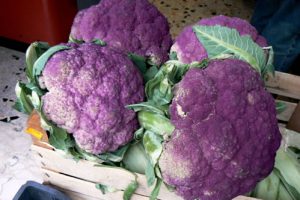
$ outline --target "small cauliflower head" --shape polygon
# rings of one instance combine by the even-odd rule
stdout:
[[[79,40],[90,41],[97,39],[103,40],[105,42],[109,45],[123,51],[149,57],[154,64],[160,64],[168,59],[168,53],[172,44],[172,40],[169,31],[169,26],[166,18],[159,12],[157,8],[146,0],[101,0],[100,3],[89,8],[81,11],[76,15],[71,30],[70,36],[75,39]]]
[[[194,25],[190,26],[186,26],[183,30],[177,37],[174,44],[172,46],[170,52],[176,52],[178,60],[184,63],[190,63],[194,61],[200,61],[208,57],[206,50],[197,37],[192,28]],[[195,25],[210,26],[218,25],[223,26],[237,30],[241,36],[249,35],[255,43],[262,47],[266,47],[267,43],[266,39],[258,34],[257,30],[251,24],[245,20],[235,17],[230,17],[222,15],[203,19],[197,22]]]
[[[186,200],[200,199],[205,200],[229,200],[239,195],[249,192],[256,184],[270,173],[273,169],[276,152],[280,145],[281,137],[277,123],[274,99],[265,89],[259,74],[244,61],[232,59],[210,61],[206,69],[191,68],[175,87],[173,100],[170,106],[170,117],[175,129],[170,140],[164,143],[164,149],[160,158],[159,163],[163,179],[166,183],[176,188],[176,192]]]
[[[49,59],[42,73],[41,79],[48,91],[42,98],[43,107],[42,108],[47,118],[54,122],[58,126],[64,129],[69,133],[73,135],[77,143],[82,149],[95,154],[103,153],[109,151],[113,151],[132,140],[134,131],[139,126],[134,112],[125,108],[125,106],[131,104],[144,100],[143,81],[142,76],[138,70],[132,63],[127,56],[114,50],[91,43],[86,43],[79,45],[72,44],[70,49],[58,52]]]

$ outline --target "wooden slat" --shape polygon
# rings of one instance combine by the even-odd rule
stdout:
[[[34,145],[31,146],[32,150],[38,153],[36,157],[41,163],[43,168],[50,169],[53,171],[57,171],[66,174],[95,183],[100,183],[104,185],[112,186],[118,189],[124,190],[133,179],[134,181],[134,175],[130,172],[121,168],[113,168],[108,166],[102,167],[97,167],[94,162],[83,160],[77,162],[74,160],[65,158],[57,152]],[[153,188],[153,186],[149,188],[147,185],[146,176],[137,173],[139,186],[135,193],[142,195],[149,196]],[[163,199],[182,200],[177,195],[171,192],[162,184],[158,197]]]
[[[280,95],[297,99],[300,99],[300,77],[295,75],[290,74],[276,71],[275,73],[275,77],[269,76],[268,80],[266,81],[266,85],[269,92]]]
[[[63,156],[54,151],[37,146],[33,145],[31,149],[35,151],[40,155],[37,155],[38,160],[42,163],[44,170],[49,176],[45,175],[44,180],[49,182],[52,184],[65,189],[77,192],[80,192],[75,188],[77,187],[75,183],[88,182],[89,186],[95,189],[95,183],[99,183],[115,187],[115,188],[124,190],[132,179],[133,177],[132,173],[125,171],[127,170],[111,168],[107,166],[103,167],[95,167],[93,162],[83,160],[77,162],[71,159],[64,158]],[[138,180],[139,186],[135,193],[138,195],[145,196],[149,196],[153,188],[148,188],[145,176],[138,174]],[[182,198],[178,196],[174,193],[168,191],[166,187],[162,185],[160,192],[158,196],[159,199],[168,200],[170,199],[175,200],[181,200]],[[69,180],[73,179],[73,182],[67,181],[64,186],[58,179],[57,176],[66,178]],[[235,200],[250,200],[248,197],[240,196],[233,199]],[[85,191],[81,192],[86,195],[92,196],[90,192]],[[62,173],[74,176],[72,177],[61,174],[53,171],[58,171]],[[85,180],[81,180],[74,177],[78,177]],[[96,193],[98,196],[98,189]]]
[[[292,115],[289,120],[288,125],[287,123],[287,128],[295,131],[300,132],[300,103],[298,103],[298,104],[294,110],[293,114]]]
[[[82,180],[68,176],[54,172],[49,170],[43,169],[44,177],[44,181],[52,185],[55,185],[60,188],[64,188],[64,189],[79,193],[86,194],[94,198],[96,198],[104,200],[112,200],[123,199],[123,191],[118,191],[104,194],[99,190],[95,187],[95,183],[94,183],[87,181]],[[148,197],[142,196],[141,195],[133,194],[131,198],[133,200],[148,200]]]
[[[280,100],[276,100],[276,102],[281,102],[285,104],[286,106],[286,107],[281,113],[277,114],[277,119],[281,120],[282,121],[288,122],[289,121],[291,117],[294,112],[297,105],[296,103],[293,103],[285,101]]]
[[[43,172],[49,175],[45,177],[45,181],[47,184],[51,183],[50,185],[56,184],[53,186],[58,189],[62,192],[64,193],[73,200],[107,200],[113,198],[118,199],[122,199],[120,194],[116,194],[112,196],[113,193],[104,195],[100,192],[99,194],[99,190],[95,191],[94,190],[91,184],[90,184],[85,181],[79,180],[80,179],[72,180],[76,178],[74,178],[63,175],[44,169],[43,168]],[[231,200],[259,200],[254,198],[242,196],[238,196]],[[131,199],[132,200],[141,200],[148,199],[150,198],[146,197],[134,194]],[[75,184],[79,187],[80,187],[79,190],[74,191],[75,189],[74,187],[70,188],[70,183]],[[56,182],[60,182],[57,185]],[[97,194],[97,197],[93,196]],[[92,192],[90,191],[92,188]]]

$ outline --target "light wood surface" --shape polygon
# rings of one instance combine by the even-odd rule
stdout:
[[[92,198],[107,200],[121,200],[123,196],[123,191],[110,192],[110,193],[103,194],[100,190],[95,187],[95,183],[94,183],[65,175],[61,174],[45,169],[43,169],[44,175],[44,181],[49,184],[54,185],[60,188],[63,188],[68,191],[87,195],[86,199],[89,195]],[[148,197],[143,196],[135,194],[130,198],[133,200],[148,200]]]
[[[95,188],[95,184],[98,183],[116,188],[117,189],[124,190],[130,182],[134,179],[134,175],[132,173],[120,168],[113,168],[106,166],[101,167],[95,166],[94,162],[82,160],[77,162],[69,158],[67,158],[55,151],[35,145],[33,145],[32,149],[36,154],[37,160],[41,162],[44,176],[44,181],[46,184],[50,184],[63,189],[68,195],[72,196],[74,200],[83,199],[92,200],[96,198],[107,200],[116,199],[122,199],[123,192],[120,191],[103,195],[100,190]],[[137,173],[139,186],[132,198],[134,200],[143,200],[148,199],[152,189],[147,187],[146,179],[144,175],[138,174]],[[181,200],[181,198],[174,193],[168,191],[166,187],[162,185],[158,198],[162,200]],[[242,196],[238,196],[233,200],[248,200],[255,199]]]
[[[104,185],[112,186],[117,189],[124,190],[132,180],[136,177],[130,172],[121,168],[113,168],[108,166],[104,166],[100,167],[95,165],[96,163],[89,161],[84,160],[76,161],[70,158],[66,158],[61,154],[55,151],[43,148],[39,146],[33,145],[32,149],[36,154],[36,159],[41,162],[42,168],[69,175],[84,180],[95,183],[100,183]],[[138,179],[137,179],[139,186],[135,192],[138,194],[145,195],[149,196],[153,188],[153,187],[148,188],[147,184],[146,177],[140,174],[137,174]],[[168,199],[181,200],[178,196],[171,192],[163,185],[162,186],[158,197],[162,199]]]
[[[270,76],[269,77],[267,82],[266,83],[267,88],[269,92],[287,97],[288,97],[300,100],[300,80],[299,76],[294,75],[286,73],[276,71],[274,77]]]
[[[291,117],[294,112],[297,105],[297,103],[294,103],[286,101],[280,100],[276,100],[276,102],[281,102],[285,104],[286,106],[285,111],[284,109],[281,113],[277,114],[277,119],[282,121],[287,122],[289,121]]]

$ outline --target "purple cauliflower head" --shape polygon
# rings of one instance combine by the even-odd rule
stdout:
[[[139,71],[124,54],[111,49],[90,43],[78,45],[72,44],[70,49],[58,52],[49,59],[42,73],[42,79],[48,91],[42,98],[43,107],[42,108],[47,118],[66,130],[73,135],[79,146],[88,152],[96,154],[112,151],[132,140],[135,129],[138,128],[138,123],[134,112],[125,108],[126,105],[141,102],[144,98],[143,80]]]
[[[90,8],[80,11],[75,18],[71,30],[70,36],[78,40],[91,41],[94,39],[101,39],[109,45],[123,51],[149,57],[153,63],[160,64],[168,59],[168,54],[172,41],[167,20],[158,10],[158,9],[146,0],[103,0],[97,5],[91,6]]]
[[[194,61],[200,61],[208,57],[207,53],[203,45],[199,41],[192,29],[193,25],[192,26],[188,26],[184,28],[182,32],[179,34],[171,48],[171,52],[176,52],[178,60],[184,63],[190,63]],[[194,25],[212,26],[217,25],[223,26],[237,30],[241,36],[248,35],[252,38],[252,40],[258,44],[259,46],[263,47],[267,46],[266,39],[258,34],[257,30],[251,24],[245,20],[235,17],[230,17],[221,15],[210,18],[206,18],[199,21]]]
[[[164,148],[159,161],[163,179],[166,183],[176,188],[176,192],[185,199],[190,200],[198,199],[205,200],[229,200],[239,195],[244,194],[254,188],[256,184],[270,173],[273,169],[276,151],[279,147],[281,138],[276,118],[275,102],[271,95],[265,90],[261,76],[244,61],[232,59],[210,61],[206,69],[193,68],[188,71],[183,78],[174,88],[174,97],[170,107],[170,119],[175,128],[170,140],[164,143]]]

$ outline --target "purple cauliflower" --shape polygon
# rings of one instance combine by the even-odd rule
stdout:
[[[176,39],[174,43],[171,48],[171,52],[176,52],[178,60],[184,63],[190,63],[194,61],[200,61],[208,57],[205,47],[200,43],[192,28],[194,25],[183,28],[183,30]],[[196,23],[196,25],[202,25],[211,26],[218,25],[223,26],[237,30],[241,36],[248,35],[252,38],[252,40],[262,47],[266,47],[267,43],[266,39],[258,34],[257,30],[251,24],[245,20],[235,17],[230,17],[221,15],[210,18],[206,18],[201,20]]]
[[[175,128],[170,139],[164,143],[162,153],[159,160],[159,165],[164,182],[176,188],[176,192],[186,200],[200,199],[205,200],[229,200],[239,195],[249,192],[256,184],[270,173],[273,169],[276,152],[280,145],[281,137],[277,123],[274,99],[266,90],[259,74],[246,62],[235,59],[227,59],[210,61],[205,69],[191,68],[179,83],[174,86],[174,96],[169,109],[171,121]]]
[[[168,59],[168,54],[172,41],[167,20],[158,10],[158,9],[146,0],[102,0],[99,4],[79,12],[74,20],[70,35],[73,38],[78,40],[91,41],[94,39],[99,39],[105,42],[109,45],[123,51],[149,57],[154,64],[160,64]]]
[[[72,44],[70,49],[55,53],[48,61],[42,73],[41,79],[48,91],[42,98],[43,107],[42,108],[47,118],[54,122],[58,126],[64,129],[73,135],[79,146],[88,152],[96,154],[112,151],[132,140],[134,131],[138,128],[138,123],[134,112],[125,108],[126,105],[139,102],[144,99],[143,82],[142,76],[126,55],[117,51],[91,43],[85,43],[80,45]]]

